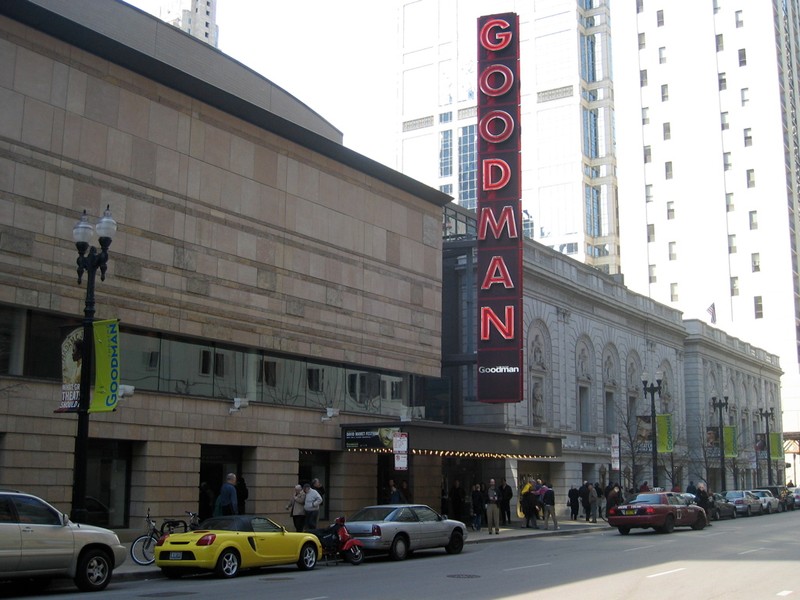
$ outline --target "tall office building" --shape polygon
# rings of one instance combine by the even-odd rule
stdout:
[[[157,11],[152,11],[154,16],[209,44],[214,47],[218,47],[218,26],[216,22],[216,14],[217,0],[159,0]],[[127,0],[131,5],[144,7],[143,3],[137,0]]]
[[[620,271],[613,130],[613,95],[611,86],[609,8],[604,0],[550,0],[528,1],[486,0],[475,2],[444,0],[400,1],[400,31],[402,51],[400,106],[402,128],[398,167],[402,172],[452,195],[462,207],[476,208],[476,87],[477,19],[480,15],[513,11],[520,15],[522,166],[522,199],[525,235],[613,275]]]
[[[780,356],[782,369],[783,431],[800,431],[800,376],[798,369],[800,282],[798,275],[798,189],[800,185],[800,145],[797,128],[800,8],[797,0],[709,0],[686,2],[639,0],[613,4],[614,48],[613,52],[622,267],[627,287],[682,310],[686,318],[702,318],[729,333]],[[764,400],[762,392],[750,381],[724,381],[731,397]],[[766,425],[756,412],[731,425],[747,424],[750,431],[765,431]]]

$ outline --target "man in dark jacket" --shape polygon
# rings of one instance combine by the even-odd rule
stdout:
[[[697,490],[696,499],[697,505],[705,511],[707,526],[712,526],[710,517],[711,511],[711,501],[710,496],[706,489],[705,484],[701,482],[697,486]]]
[[[500,515],[501,525],[511,525],[511,518],[510,503],[513,496],[513,490],[507,483],[506,479],[502,479],[499,490],[500,494]]]

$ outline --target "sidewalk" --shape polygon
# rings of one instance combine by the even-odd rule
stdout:
[[[601,519],[595,524],[583,520],[573,521],[568,519],[559,521],[559,530],[553,530],[551,525],[550,530],[538,529],[528,529],[519,526],[517,521],[510,526],[501,527],[498,535],[488,533],[488,529],[482,528],[479,533],[468,529],[466,544],[500,542],[505,540],[534,537],[548,537],[601,531],[608,528],[608,524]],[[128,551],[125,563],[113,571],[113,581],[163,578],[159,568],[154,565],[140,566],[133,561],[130,556],[131,541],[141,534],[141,530],[121,530],[117,532]]]

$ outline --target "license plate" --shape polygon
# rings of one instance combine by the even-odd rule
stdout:
[[[636,514],[636,510],[634,509],[628,509],[624,511],[624,514],[628,516],[631,516]]]
[[[182,558],[182,552],[170,552],[169,555],[169,559],[172,560],[181,560]]]

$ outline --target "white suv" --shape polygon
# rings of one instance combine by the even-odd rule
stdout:
[[[123,563],[127,552],[114,532],[103,528],[71,522],[67,516],[36,496],[8,490],[0,490],[0,580],[37,578],[44,581],[64,577],[72,578],[81,591],[100,591],[106,588],[111,579],[113,569]]]
[[[780,500],[773,495],[769,490],[763,489],[756,489],[754,490],[750,490],[752,494],[759,498],[764,512],[768,514],[775,512],[780,512]]]

